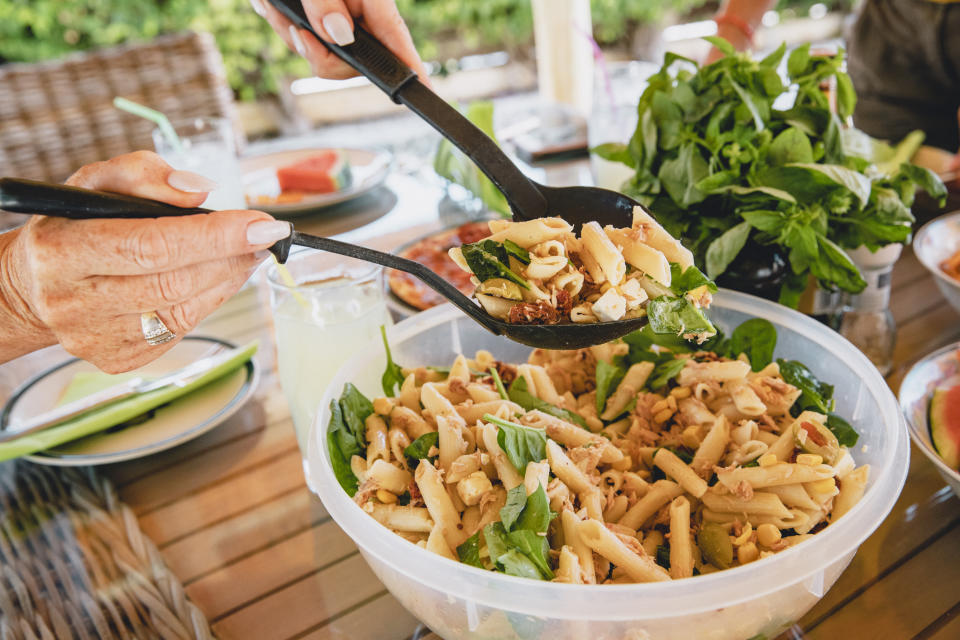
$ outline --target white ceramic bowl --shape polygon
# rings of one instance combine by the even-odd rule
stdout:
[[[960,250],[960,210],[939,217],[927,223],[916,233],[913,243],[914,251],[920,261],[934,276],[937,286],[950,304],[960,312],[960,282],[944,273],[939,265],[945,260]]]
[[[902,382],[899,393],[899,400],[905,416],[911,437],[916,445],[931,461],[955,493],[960,497],[960,473],[947,465],[933,447],[929,425],[929,407],[932,394],[937,386],[960,384],[960,342],[956,342],[926,356],[912,367]]]
[[[533,581],[478,569],[437,556],[398,537],[361,510],[338,485],[330,466],[326,443],[330,400],[338,396],[344,383],[350,381],[371,397],[379,394],[385,359],[380,346],[355,357],[343,367],[323,397],[310,437],[307,470],[308,484],[321,498],[329,513],[354,541],[377,576],[406,608],[446,640],[537,638],[556,640],[655,638],[659,640],[742,640],[758,636],[773,638],[808,611],[836,581],[861,544],[888,514],[901,490],[909,463],[909,442],[899,405],[877,370],[862,353],[833,330],[797,312],[753,296],[722,290],[715,298],[710,317],[727,331],[751,317],[765,317],[776,325],[779,335],[776,356],[803,360],[819,377],[836,386],[837,408],[862,434],[853,452],[859,464],[870,463],[871,475],[864,498],[847,514],[808,542],[749,565],[681,581],[630,585],[582,586]],[[420,314],[391,328],[389,335],[395,361],[406,365],[449,364],[460,351],[471,355],[482,347],[505,361],[524,362],[530,348],[491,335],[448,304]]]

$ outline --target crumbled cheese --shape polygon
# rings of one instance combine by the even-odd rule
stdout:
[[[624,297],[614,289],[609,289],[595,301],[591,307],[593,312],[601,322],[605,322],[618,320],[622,318],[626,312],[626,301]]]

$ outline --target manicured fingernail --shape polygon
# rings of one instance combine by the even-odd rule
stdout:
[[[333,12],[326,15],[321,20],[325,30],[337,45],[343,46],[351,44],[355,41],[353,31],[348,20],[340,13]]]
[[[250,0],[252,7],[257,14],[262,17],[265,17],[266,13],[266,10],[261,0]]]
[[[297,28],[293,25],[289,25],[289,32],[295,48],[297,52],[300,56],[306,56],[306,49],[302,39]]]
[[[169,174],[167,181],[170,186],[178,190],[191,193],[205,193],[210,192],[219,187],[217,183],[203,176],[189,171],[181,170],[176,170]]]
[[[274,220],[272,221],[260,221],[250,224],[247,229],[247,239],[249,244],[254,245],[273,243],[289,236],[291,232],[291,224],[287,222]]]

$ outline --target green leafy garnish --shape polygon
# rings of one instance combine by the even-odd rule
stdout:
[[[525,486],[521,484],[508,491],[506,505],[501,509],[500,516],[505,528],[508,532],[516,530],[527,530],[538,533],[545,533],[552,518],[552,513],[549,508],[549,502],[543,486],[539,485],[536,491],[527,496]]]
[[[439,436],[438,432],[429,432],[420,436],[404,449],[404,455],[414,463],[410,465],[415,468],[420,459],[429,459],[429,452],[432,447],[438,446],[438,442]]]
[[[381,380],[383,390],[387,396],[392,397],[395,395],[395,389],[399,389],[405,379],[403,375],[402,368],[393,361],[390,347],[387,339],[385,326],[381,325],[380,330],[387,360],[387,365]]]
[[[647,309],[649,320],[649,326],[654,333],[663,334],[671,334],[676,336],[703,335],[709,336],[716,333],[716,329],[701,309],[697,307],[684,297],[678,298],[662,296],[648,302]]]
[[[549,403],[535,396],[529,392],[524,376],[518,376],[510,386],[508,393],[510,400],[528,411],[538,410],[568,422],[576,424],[584,428],[587,428],[586,421],[580,415]]]
[[[826,426],[837,438],[840,445],[848,447],[853,447],[859,439],[859,435],[849,422],[835,413],[831,412],[827,415]]]
[[[529,264],[531,260],[528,250],[521,247],[509,239],[503,241],[502,245],[508,256],[510,256],[525,264]]]
[[[331,465],[338,482],[348,495],[353,497],[358,489],[358,479],[353,472],[349,462],[352,456],[360,453],[355,436],[350,432],[343,417],[343,413],[337,400],[332,400],[330,405],[331,417],[327,437],[328,448],[331,461]]]
[[[367,417],[374,413],[373,406],[370,400],[365,397],[352,383],[346,383],[340,398],[339,403],[346,426],[353,435],[359,448],[363,449],[366,445],[366,430],[365,421]]]
[[[834,386],[819,381],[809,369],[800,362],[778,359],[780,374],[787,383],[801,390],[801,395],[791,409],[791,413],[796,415],[805,410],[810,410],[825,414],[831,413],[834,405],[833,396]]]
[[[596,366],[596,407],[598,414],[603,412],[607,399],[613,392],[625,374],[625,370],[621,367],[599,359]]]
[[[670,566],[670,553],[669,546],[665,545],[658,545],[656,549],[655,558],[656,563],[665,569],[669,570]]]
[[[484,567],[480,559],[480,533],[476,532],[464,542],[457,546],[456,551],[460,562],[483,569]]]
[[[511,281],[524,288],[529,290],[529,283],[510,269],[507,251],[503,244],[489,239],[485,239],[477,242],[463,245],[461,249],[464,258],[472,273],[482,282],[496,278],[503,278]]]
[[[753,371],[759,371],[773,361],[773,355],[777,340],[776,328],[767,319],[755,318],[746,321],[739,325],[731,335],[726,355],[734,359],[741,353],[745,353],[749,360]]]
[[[523,475],[529,462],[538,462],[546,458],[546,434],[544,430],[526,426],[503,420],[489,414],[483,414],[483,420],[498,426],[497,442],[517,471]]]
[[[687,363],[687,358],[675,358],[670,354],[669,359],[665,359],[657,364],[654,369],[649,378],[646,386],[652,390],[658,389],[665,386],[680,373]]]
[[[682,296],[686,293],[702,286],[706,286],[709,293],[716,293],[718,289],[717,285],[695,266],[692,265],[683,270],[678,263],[670,263],[671,279],[671,290],[678,296]]]

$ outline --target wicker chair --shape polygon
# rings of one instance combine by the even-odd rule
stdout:
[[[0,175],[42,180],[61,181],[82,165],[138,149],[152,149],[151,123],[116,109],[112,104],[114,96],[122,96],[162,111],[173,121],[200,116],[222,116],[236,122],[231,92],[226,82],[222,59],[210,34],[188,32],[159,37],[151,42],[76,54],[60,60],[33,64],[11,64],[0,67]]]

